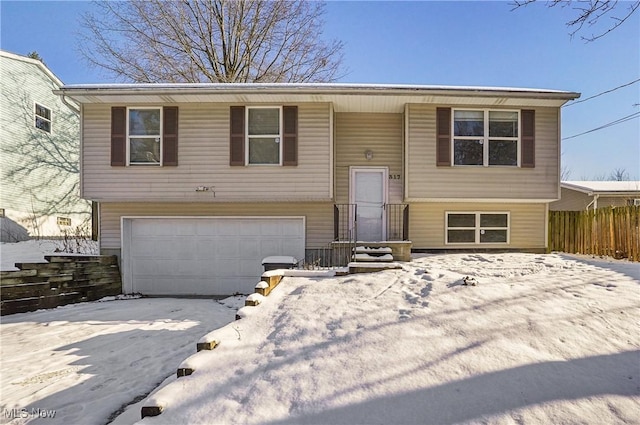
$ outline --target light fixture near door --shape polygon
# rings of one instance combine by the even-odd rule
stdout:
[[[367,160],[369,161],[373,159],[373,151],[371,150],[366,150],[364,154],[366,159]]]

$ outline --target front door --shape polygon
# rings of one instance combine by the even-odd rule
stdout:
[[[384,208],[387,198],[387,191],[388,171],[386,167],[380,167],[376,168],[370,167],[365,168],[351,167],[351,175],[350,202],[356,205],[356,237],[358,241],[384,241],[386,236],[385,219],[385,212]]]

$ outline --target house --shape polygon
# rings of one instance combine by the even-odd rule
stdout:
[[[66,86],[56,93],[81,104],[81,196],[99,204],[101,252],[120,256],[124,291],[161,295],[184,294],[214,295],[251,292],[262,271],[261,258],[272,255],[286,255],[301,259],[356,239],[372,246],[405,244],[415,251],[428,250],[484,249],[545,251],[548,205],[559,198],[560,106],[580,95],[572,92],[533,89],[341,84],[123,84]]]
[[[640,205],[640,181],[565,181],[561,183],[561,199],[550,204],[550,209],[555,210],[578,211],[613,206]]]
[[[31,236],[59,236],[65,229],[72,229],[91,218],[90,203],[79,198],[78,148],[79,144],[79,106],[53,93],[64,85],[42,61],[0,50],[0,153],[2,157],[2,171],[0,177],[0,216],[5,216],[28,230]],[[14,240],[14,235],[3,234],[2,240]],[[21,227],[2,227],[8,229]]]

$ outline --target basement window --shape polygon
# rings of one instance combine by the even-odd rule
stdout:
[[[446,212],[446,244],[509,244],[510,216],[508,212]]]

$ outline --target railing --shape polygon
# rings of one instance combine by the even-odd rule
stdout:
[[[386,213],[387,240],[392,241],[404,241],[408,240],[409,206],[406,204],[385,204],[384,206]]]
[[[352,260],[357,238],[357,204],[334,204],[334,241],[326,247],[307,249],[304,261],[298,266],[307,269],[319,269],[345,267]],[[404,204],[385,204],[383,207],[385,211],[387,235],[387,240],[393,241],[408,240],[409,205]]]
[[[348,241],[355,238],[357,231],[357,204],[334,204],[334,241]]]

